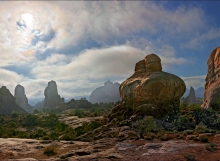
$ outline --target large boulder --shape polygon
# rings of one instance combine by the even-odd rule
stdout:
[[[206,77],[205,90],[203,102],[202,107],[205,108],[211,107],[215,109],[219,109],[220,107],[220,47],[217,47],[212,51],[207,63],[208,67],[208,73]]]
[[[101,102],[103,103],[114,102],[121,101],[120,95],[119,92],[119,88],[120,84],[116,82],[117,83],[114,83],[109,80],[103,84],[105,85],[100,87],[99,87],[94,90],[91,94],[89,100],[89,101],[93,103],[97,103]]]
[[[26,112],[31,113],[33,112],[33,107],[28,104],[28,100],[25,94],[25,90],[23,86],[19,85],[18,84],[15,88],[14,96],[16,99],[16,101],[17,105],[18,105],[23,108]]]
[[[49,83],[48,81],[48,86],[46,87],[44,92],[45,98],[44,103],[44,107],[49,108],[53,108],[60,104],[62,102],[64,102],[64,98],[61,98],[59,94],[58,96],[58,93],[57,86],[55,81],[50,81]]]
[[[192,87],[190,87],[190,91],[189,95],[185,98],[183,102],[186,103],[192,104],[197,103],[197,101],[194,88]]]
[[[11,114],[13,111],[19,113],[26,113],[26,111],[22,108],[16,104],[16,100],[15,98],[6,87],[7,86],[2,86],[0,89],[0,114],[5,115]]]
[[[125,81],[121,83],[120,88],[120,95],[122,98],[122,104],[114,108],[109,116],[111,121],[114,117],[121,117],[126,118],[126,115],[151,115],[157,117],[161,117],[173,111],[174,109],[179,107],[181,97],[184,93],[186,89],[185,83],[182,79],[175,75],[168,73],[162,71],[161,59],[156,55],[154,54],[150,54],[145,57],[145,59],[138,62],[135,67],[135,71],[133,75]]]

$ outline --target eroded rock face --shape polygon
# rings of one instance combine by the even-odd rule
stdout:
[[[48,86],[46,88],[44,92],[45,98],[44,103],[44,107],[53,108],[60,104],[62,102],[64,102],[64,98],[61,98],[59,94],[58,96],[58,93],[57,86],[55,81],[50,81],[49,83],[48,81]]]
[[[94,90],[91,94],[89,100],[90,102],[95,103],[101,102],[104,103],[112,102],[116,102],[121,100],[119,92],[119,88],[120,84],[116,82],[117,83],[114,83],[109,80],[103,84],[105,85],[100,87],[99,87]]]
[[[5,86],[2,86],[0,89],[0,114],[6,115],[4,114],[10,114],[14,111],[18,113],[26,113],[24,109],[23,109],[19,106],[16,104],[16,102],[15,98]]]
[[[220,47],[217,47],[212,51],[207,63],[208,67],[208,73],[206,77],[205,89],[204,98],[203,102],[202,107],[205,108],[211,107],[215,109],[219,109],[220,107]]]
[[[197,101],[194,88],[192,87],[190,87],[190,92],[188,96],[184,99],[184,103],[189,103],[190,104],[197,103]]]
[[[28,100],[25,94],[25,90],[23,86],[19,85],[18,84],[15,88],[14,98],[15,97],[16,99],[16,101],[17,105],[18,105],[23,108],[26,112],[31,113],[33,112],[33,107],[28,104]]]
[[[129,78],[123,82],[120,86],[120,95],[122,99],[123,105],[124,106],[132,108],[145,114],[151,115],[159,117],[169,112],[175,107],[179,107],[180,98],[184,93],[186,89],[185,83],[182,79],[175,75],[168,73],[162,71],[162,67],[160,58],[154,54],[150,54],[145,57],[145,59],[138,62],[135,67],[135,73]]]

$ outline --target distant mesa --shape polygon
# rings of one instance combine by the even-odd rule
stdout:
[[[202,106],[203,108],[207,108],[211,107],[214,109],[220,109],[220,47],[216,47],[211,53],[209,58],[207,62],[208,68],[208,73],[206,77],[205,89],[204,98]]]
[[[25,90],[23,86],[19,85],[18,84],[15,88],[15,91],[14,96],[16,100],[17,105],[18,105],[23,108],[26,112],[31,113],[33,112],[33,107],[28,104],[28,100],[25,94]]]
[[[161,59],[155,54],[150,54],[145,57],[145,59],[140,61],[136,63],[135,70],[134,74],[128,79],[121,83],[120,88],[120,95],[122,99],[122,104],[114,108],[109,116],[110,120],[116,117],[125,119],[131,115],[139,115],[143,116],[145,115],[149,115],[157,117],[161,117],[173,111],[174,108],[179,107],[180,103],[180,99],[183,95],[186,89],[185,83],[182,79],[175,75],[168,73],[162,71]]]
[[[55,81],[50,81],[49,83],[48,81],[48,86],[46,87],[44,92],[45,98],[44,103],[44,107],[49,108],[53,108],[60,104],[62,102],[64,102],[64,98],[61,98],[59,94],[58,96],[58,93],[57,86]]]
[[[7,86],[2,86],[0,89],[0,114],[4,115],[8,115],[12,113],[13,111],[19,113],[26,113],[26,111],[22,108],[16,104],[16,100],[15,98],[6,87]]]
[[[121,98],[119,92],[119,88],[120,84],[116,82],[117,83],[114,83],[109,80],[103,84],[105,85],[100,87],[99,87],[94,90],[91,94],[89,100],[92,103],[97,103],[101,102],[103,103],[114,102],[121,101]]]

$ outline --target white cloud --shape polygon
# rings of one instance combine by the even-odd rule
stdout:
[[[19,83],[27,80],[27,78],[22,75],[20,75],[12,71],[7,70],[5,69],[1,69],[0,67],[0,86],[5,86],[9,89],[13,96],[14,94],[14,90],[17,84]]]
[[[182,46],[188,47],[194,49],[198,48],[200,45],[208,41],[218,39],[220,38],[220,28],[212,28],[207,30],[203,33],[200,33],[193,37],[193,38],[186,44]]]
[[[200,76],[185,77],[181,77],[184,81],[186,85],[187,88],[190,88],[191,86],[195,88],[196,89],[200,87],[204,87],[206,75],[202,75]]]

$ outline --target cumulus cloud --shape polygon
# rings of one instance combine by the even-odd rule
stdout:
[[[29,78],[27,78],[22,75],[20,75],[12,71],[7,70],[3,69],[0,68],[0,86],[6,86],[14,96],[14,89],[18,83],[22,82],[27,80]]]
[[[179,65],[192,63],[190,57],[186,58],[178,56],[176,52],[178,46],[172,45],[173,40],[178,41],[188,42],[189,38],[200,34],[200,30],[206,25],[204,20],[205,16],[202,10],[198,8],[181,6],[175,9],[168,9],[164,3],[159,3],[147,1],[131,1],[127,2],[121,1],[76,1],[72,2],[52,1],[42,1],[12,2],[2,1],[0,4],[0,42],[1,55],[0,53],[0,67],[12,65],[24,65],[30,68],[31,77],[27,78],[14,72],[0,69],[7,77],[11,76],[12,82],[2,81],[2,84],[15,87],[16,82],[24,86],[28,97],[33,98],[43,98],[43,93],[48,81],[53,80],[57,82],[61,96],[68,97],[79,95],[88,95],[92,89],[101,85],[108,79],[115,81],[122,81],[131,75],[134,71],[135,63],[143,58],[148,54],[153,53],[157,54],[162,58],[163,70],[167,71],[175,65]],[[218,30],[214,28],[196,40],[196,38],[191,40],[190,44],[197,44],[200,40],[207,39],[211,40],[218,37],[214,33]],[[186,81],[189,86],[201,78],[187,78]],[[75,48],[80,48],[80,51],[76,51]],[[97,44],[94,46],[90,45],[93,43]]]

